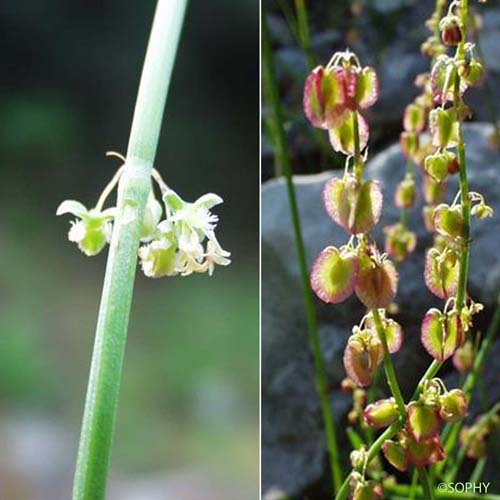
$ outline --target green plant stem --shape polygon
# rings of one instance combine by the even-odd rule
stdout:
[[[458,154],[458,159],[460,167],[459,173],[460,179],[459,178],[462,206],[463,228],[462,235],[463,247],[460,259],[459,270],[459,281],[456,302],[456,307],[459,312],[464,304],[466,294],[470,253],[470,201],[468,191],[468,182],[466,169],[465,148],[462,123],[460,123],[459,136],[459,143],[457,148]]]
[[[354,172],[357,180],[360,181],[362,177],[363,173],[363,163],[361,158],[360,143],[359,128],[358,117],[357,112],[353,112],[352,115],[353,130],[354,140]]]
[[[462,233],[462,249],[459,267],[459,278],[458,289],[456,299],[456,308],[460,312],[464,304],[467,289],[470,249],[470,210],[471,210],[468,187],[468,182],[466,165],[465,146],[463,131],[463,118],[459,116],[459,135],[457,148],[459,167],[459,183],[461,199],[463,224]],[[468,0],[461,0],[460,9],[460,16],[462,24],[462,42],[458,45],[455,58],[460,59],[465,55],[465,44],[467,37],[468,15]],[[454,83],[454,106],[460,116],[460,110],[462,105],[460,93],[460,77],[458,71]]]
[[[151,188],[150,178],[160,130],[165,102],[186,6],[186,0],[159,0],[157,7],[143,69],[131,131],[126,163],[119,183],[117,210],[104,281],[81,433],[73,490],[73,500],[104,500],[115,420],[136,266],[141,227],[147,198]]]
[[[275,146],[279,154],[282,169],[285,175],[294,234],[303,292],[303,297],[310,339],[311,349],[313,354],[316,377],[316,385],[320,401],[325,429],[334,491],[336,492],[340,486],[342,476],[336,435],[329,397],[325,364],[322,356],[321,347],[316,315],[306,262],[305,251],[296,197],[293,182],[291,165],[289,159],[285,133],[282,122],[282,114],[274,68],[273,58],[270,46],[266,16],[264,8],[262,23],[262,58],[264,82],[266,95],[269,100],[274,118],[276,137],[277,142]]]
[[[418,470],[415,466],[413,469],[412,476],[412,481],[410,487],[410,489],[408,495],[408,500],[414,500],[416,496],[417,492],[418,482],[418,476],[419,478]]]
[[[457,475],[462,465],[466,455],[467,445],[468,447],[469,442],[465,442],[463,446],[459,448],[457,455],[455,459],[452,463],[449,471],[446,473],[444,478],[445,482],[453,482]]]
[[[482,475],[483,475],[487,460],[487,456],[479,459],[471,474],[469,481],[471,483],[478,483],[481,479]]]
[[[295,6],[297,21],[299,42],[306,56],[308,69],[311,70],[315,67],[315,60],[312,48],[308,19],[306,0],[295,0]]]
[[[434,500],[434,493],[428,471],[426,468],[421,468],[419,471],[420,478],[422,485],[423,490],[426,500]]]
[[[387,381],[392,394],[395,399],[402,419],[406,418],[406,409],[404,400],[398,383],[388,346],[384,327],[382,323],[378,309],[373,309],[372,314],[377,334],[381,340],[384,351],[384,365]]]

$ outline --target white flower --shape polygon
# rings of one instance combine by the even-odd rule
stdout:
[[[173,276],[178,274],[177,265],[176,245],[166,238],[161,238],[141,247],[138,253],[142,269],[145,275],[149,277],[156,278],[164,276]]]
[[[155,198],[153,193],[150,193],[145,210],[144,218],[142,227],[141,232],[141,242],[148,242],[152,240],[156,232],[157,226],[160,221],[162,216],[163,210],[161,203]]]
[[[187,276],[193,273],[201,273],[208,272],[211,276],[214,271],[215,265],[230,265],[229,253],[222,249],[217,240],[214,232],[219,218],[209,211],[215,205],[222,203],[222,199],[214,194],[207,194],[201,197],[193,203],[184,202],[173,190],[168,190],[163,197],[166,210],[166,219],[158,224],[156,228],[156,239],[148,245],[141,247],[139,254],[143,270],[147,276],[155,277],[179,274]],[[166,246],[161,241],[168,241],[170,245]],[[206,240],[206,251],[203,244]]]
[[[165,193],[163,198],[165,202],[167,211],[167,220],[174,222],[182,222],[200,234],[209,237],[212,235],[219,217],[209,212],[212,207],[222,203],[224,201],[217,195],[212,193],[206,194],[201,197],[193,203],[189,203],[182,200],[174,191],[170,190]]]
[[[207,267],[208,274],[212,276],[216,264],[219,265],[225,266],[230,265],[231,261],[229,258],[231,254],[220,247],[217,242],[213,240],[209,240],[207,244],[207,251],[205,255]]]
[[[71,222],[71,227],[68,234],[68,239],[73,242],[77,243],[80,250],[89,256],[97,255],[111,239],[112,227],[111,221],[114,218],[116,209],[114,207],[102,211],[95,209],[88,210],[84,205],[79,202],[72,200],[66,200],[59,205],[56,214],[61,215],[69,213],[80,219]]]

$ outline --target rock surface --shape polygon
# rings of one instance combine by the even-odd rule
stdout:
[[[299,276],[285,184],[281,179],[265,183],[262,194],[262,399],[263,491],[278,488],[294,498],[317,483],[326,482],[326,453],[322,431],[321,414],[314,387],[314,371],[308,343]],[[474,221],[469,290],[472,297],[485,304],[486,310],[477,319],[477,326],[483,330],[489,319],[500,284],[500,262],[498,222],[500,215],[500,191],[497,184],[500,171],[500,156],[486,146],[492,127],[477,123],[466,125],[467,155],[470,189],[481,192],[496,212],[495,218],[482,221]],[[421,319],[427,308],[441,305],[426,289],[422,277],[424,253],[432,238],[424,230],[421,217],[421,195],[410,217],[410,226],[418,233],[418,246],[413,257],[401,266],[397,301],[400,306],[400,313],[397,318],[405,328],[404,348],[394,358],[397,372],[405,374],[400,379],[403,392],[408,397],[430,360],[420,343],[419,332]],[[316,301],[323,353],[329,372],[332,404],[338,422],[345,423],[345,415],[350,405],[349,399],[338,390],[340,380],[345,376],[342,361],[343,348],[352,326],[362,317],[364,309],[354,296],[342,304],[331,307]],[[325,181],[335,174],[328,172],[319,175],[298,177],[294,179],[309,267],[318,253],[327,245],[340,245],[348,239],[347,233],[328,217],[322,206],[322,192]],[[381,180],[385,196],[383,217],[374,234],[380,246],[383,241],[381,228],[398,220],[400,211],[392,203],[392,194],[404,171],[404,160],[397,144],[383,151],[368,163],[366,175]],[[458,188],[456,176],[449,184],[448,195],[452,199]],[[492,384],[492,397],[498,397],[499,385]],[[486,371],[485,378],[490,379],[498,374]]]

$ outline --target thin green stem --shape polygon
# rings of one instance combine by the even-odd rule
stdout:
[[[299,42],[306,56],[308,69],[311,70],[315,67],[315,59],[312,50],[311,40],[309,28],[306,0],[295,0],[295,6],[297,21]]]
[[[303,297],[310,340],[314,361],[316,376],[316,385],[321,405],[331,469],[333,488],[335,493],[340,486],[342,478],[336,434],[330,403],[325,365],[322,353],[316,315],[312,293],[310,286],[301,227],[291,168],[283,125],[281,107],[274,68],[274,63],[269,41],[269,37],[265,10],[263,10],[262,29],[262,41],[263,71],[265,91],[273,113],[277,140],[276,147],[286,179],[287,190],[295,239],[296,250],[300,271],[303,293]]]
[[[170,78],[174,62],[187,0],[159,0],[154,20],[141,79],[130,137],[127,158],[119,183],[118,192],[117,211],[104,281],[82,427],[73,490],[73,500],[104,500],[121,376],[132,297],[141,227],[146,203],[151,187],[151,171],[154,160]]]
[[[460,259],[459,270],[459,281],[456,302],[457,311],[460,311],[464,304],[467,291],[467,285],[470,254],[470,211],[471,209],[468,191],[468,183],[466,167],[465,146],[463,135],[463,127],[460,121],[459,130],[458,159],[460,167],[459,172],[459,180],[461,196],[463,225],[462,235],[463,247]]]
[[[414,500],[416,496],[417,492],[419,473],[418,475],[418,470],[416,467],[413,469],[412,476],[412,481],[411,483],[409,492],[408,497],[409,500]]]
[[[426,499],[427,500],[434,500],[434,493],[428,471],[425,467],[419,470],[420,479],[422,484],[423,491]]]
[[[485,467],[487,462],[487,457],[484,457],[479,459],[474,468],[472,472],[470,477],[469,482],[474,484],[479,482],[484,472]]]
[[[398,383],[388,346],[384,326],[383,326],[379,311],[373,308],[372,313],[377,334],[381,341],[384,351],[384,365],[387,381],[392,394],[395,399],[402,419],[406,418],[406,409],[404,400]]]
[[[352,115],[353,132],[354,140],[354,171],[357,181],[361,180],[363,173],[363,163],[361,158],[360,143],[359,127],[358,118],[357,112],[353,112]]]
[[[444,478],[445,482],[453,482],[457,475],[462,465],[466,455],[467,447],[470,442],[466,442],[463,446],[460,447],[454,461],[451,464],[450,470],[446,474]]]

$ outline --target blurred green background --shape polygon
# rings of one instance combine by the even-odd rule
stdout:
[[[67,241],[68,219],[54,216],[59,202],[70,197],[91,206],[119,164],[103,155],[109,149],[125,153],[135,98],[155,2],[36,0],[22,2],[6,0],[0,3],[1,56],[0,73],[0,443],[0,496],[3,500],[67,500],[72,476],[106,256],[87,258]],[[217,269],[215,275],[151,280],[138,273],[130,327],[113,455],[110,499],[254,499],[258,497],[258,221],[259,178],[258,7],[256,0],[190,2],[168,100],[156,165],[168,183],[188,201],[210,191],[220,194],[226,202],[216,211],[220,217],[219,240],[234,255],[231,267]],[[181,495],[173,491],[186,475],[192,487],[208,478],[203,492]],[[153,486],[176,476],[181,478],[155,497]],[[150,489],[139,489],[147,477]]]

